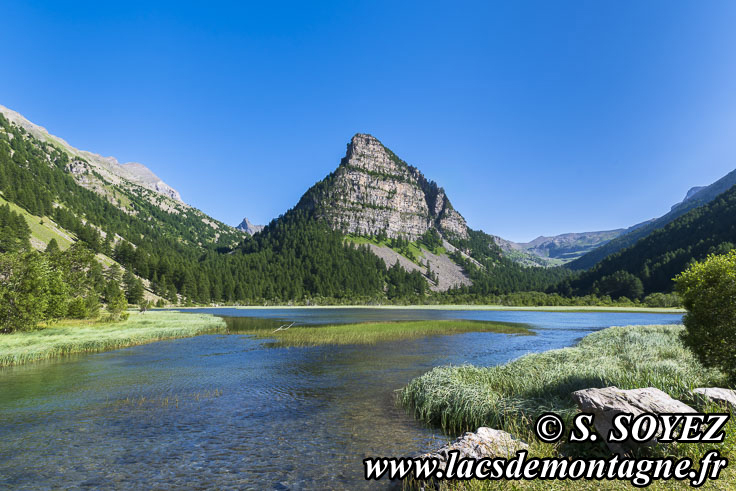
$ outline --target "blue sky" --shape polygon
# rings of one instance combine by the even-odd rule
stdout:
[[[127,161],[140,161],[181,192],[185,201],[232,225],[247,216],[255,223],[265,223],[295,204],[305,189],[336,167],[352,134],[367,131],[441,185],[472,227],[518,241],[542,235],[625,227],[666,212],[692,186],[710,183],[736,167],[736,2],[607,1],[575,2],[208,2],[203,4],[134,2],[9,2],[3,2],[0,101],[78,147]]]

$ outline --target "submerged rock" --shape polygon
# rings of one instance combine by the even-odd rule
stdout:
[[[696,413],[694,409],[654,387],[626,390],[613,387],[606,388],[595,388],[580,390],[573,393],[572,397],[582,412],[594,414],[594,424],[597,431],[602,437],[606,438],[613,427],[612,422],[614,417],[621,413],[628,413],[636,416],[646,413],[660,414],[665,413]],[[641,444],[631,440],[624,442],[606,442],[609,448],[613,453],[623,454]],[[651,444],[656,443],[656,437],[654,439],[644,444]]]
[[[730,411],[733,412],[736,408],[736,391],[723,388],[695,388],[692,393],[706,397],[706,399],[714,402],[728,405]]]

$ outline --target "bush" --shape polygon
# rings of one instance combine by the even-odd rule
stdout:
[[[709,255],[705,261],[692,264],[688,269],[675,278],[676,288],[687,311],[683,320],[687,330],[683,336],[683,343],[689,347],[703,365],[718,368],[724,371],[732,382],[736,382],[736,250],[724,255]]]
[[[682,307],[682,302],[676,293],[653,293],[644,297],[643,303],[648,307],[670,308],[675,307]]]
[[[89,314],[86,302],[84,298],[80,297],[76,297],[70,301],[68,305],[67,316],[73,319],[82,319],[87,318]]]

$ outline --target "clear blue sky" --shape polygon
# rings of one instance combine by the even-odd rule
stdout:
[[[204,7],[183,3],[113,2],[5,2],[2,7],[0,101],[77,147],[145,164],[182,193],[185,201],[232,225],[247,216],[255,223],[265,223],[295,204],[305,189],[337,166],[349,139],[356,132],[370,132],[441,185],[472,227],[513,240],[529,240],[538,235],[624,227],[664,213],[692,186],[712,182],[736,167],[736,1],[456,2],[203,2]]]

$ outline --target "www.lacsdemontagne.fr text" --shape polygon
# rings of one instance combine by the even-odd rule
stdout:
[[[689,480],[692,486],[700,486],[708,479],[717,479],[720,472],[729,462],[716,451],[710,451],[701,459],[699,470],[694,470],[692,459],[656,458],[622,458],[617,455],[603,459],[530,458],[527,451],[521,450],[512,458],[486,458],[480,459],[460,458],[457,451],[449,451],[447,465],[443,471],[440,467],[440,460],[431,458],[364,458],[365,478],[369,480],[385,478],[401,480],[411,478],[421,481],[451,479],[466,480],[470,479],[493,480],[577,480],[581,479],[596,480],[625,480],[637,487],[644,487],[656,480]]]

